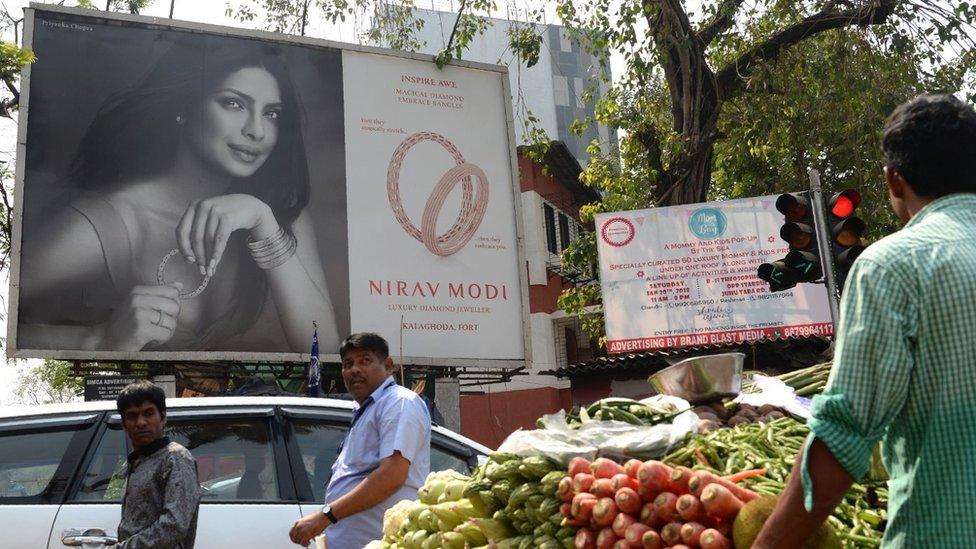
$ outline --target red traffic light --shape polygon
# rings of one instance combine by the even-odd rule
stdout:
[[[852,189],[848,189],[834,195],[829,202],[829,210],[832,215],[839,218],[847,218],[853,215],[854,211],[861,202],[861,194],[857,191]]]
[[[776,201],[775,206],[785,217],[787,221],[793,222],[802,220],[807,214],[809,210],[809,200],[801,194],[787,193],[779,196]]]

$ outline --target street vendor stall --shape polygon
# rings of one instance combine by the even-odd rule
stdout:
[[[662,378],[650,381],[657,389],[691,398],[660,395],[642,401],[613,397],[541,418],[536,430],[514,432],[470,478],[453,472],[431,475],[416,502],[403,501],[387,514],[383,539],[373,543],[379,548],[570,548],[587,549],[660,548],[745,549],[751,545],[782,492],[793,463],[808,434],[805,397],[823,389],[831,365],[826,364],[774,378],[741,371],[741,363],[727,357],[682,365]],[[835,511],[804,548],[878,548],[885,526],[886,473],[876,466],[868,477],[853,486]]]

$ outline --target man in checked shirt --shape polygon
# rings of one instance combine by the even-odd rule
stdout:
[[[128,457],[125,491],[122,500],[122,518],[118,529],[120,549],[193,549],[195,541],[200,494],[196,464],[190,452],[178,443],[172,442],[163,434],[166,423],[165,393],[160,387],[148,381],[139,381],[126,386],[117,398],[117,407],[122,419],[123,426],[134,450]]]
[[[921,96],[896,108],[883,131],[884,174],[892,208],[906,227],[872,245],[856,260],[844,288],[833,369],[825,393],[814,398],[808,424],[812,434],[797,459],[786,489],[752,549],[797,548],[828,517],[850,486],[866,474],[874,445],[881,440],[883,461],[890,473],[888,515],[882,548],[895,549],[972,547],[976,533],[976,476],[971,473],[976,444],[976,325],[976,110],[951,95]]]

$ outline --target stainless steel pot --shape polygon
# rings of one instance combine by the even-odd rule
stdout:
[[[739,394],[745,354],[741,353],[724,353],[685,359],[650,376],[648,380],[658,393],[680,397],[692,403],[705,402]]]

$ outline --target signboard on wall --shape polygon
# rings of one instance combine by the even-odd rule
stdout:
[[[825,287],[806,283],[786,292],[769,293],[768,284],[755,276],[759,265],[784,254],[789,250],[778,234],[782,219],[775,207],[775,196],[601,214],[595,216],[608,350],[612,353],[718,345],[733,345],[748,341],[815,335],[826,336],[833,333]]]
[[[107,376],[85,376],[84,381],[84,401],[102,401],[109,400],[114,401],[124,387],[132,383],[143,380],[144,378],[135,376]]]
[[[324,360],[336,360],[340,340],[351,332],[378,331],[404,363],[512,365],[526,360],[527,283],[520,262],[517,185],[506,68],[464,63],[437,69],[431,59],[377,49],[250,31],[49,6],[27,10],[25,43],[39,58],[25,72],[18,149],[18,180],[9,331],[9,356],[119,360],[307,360],[315,320]]]

